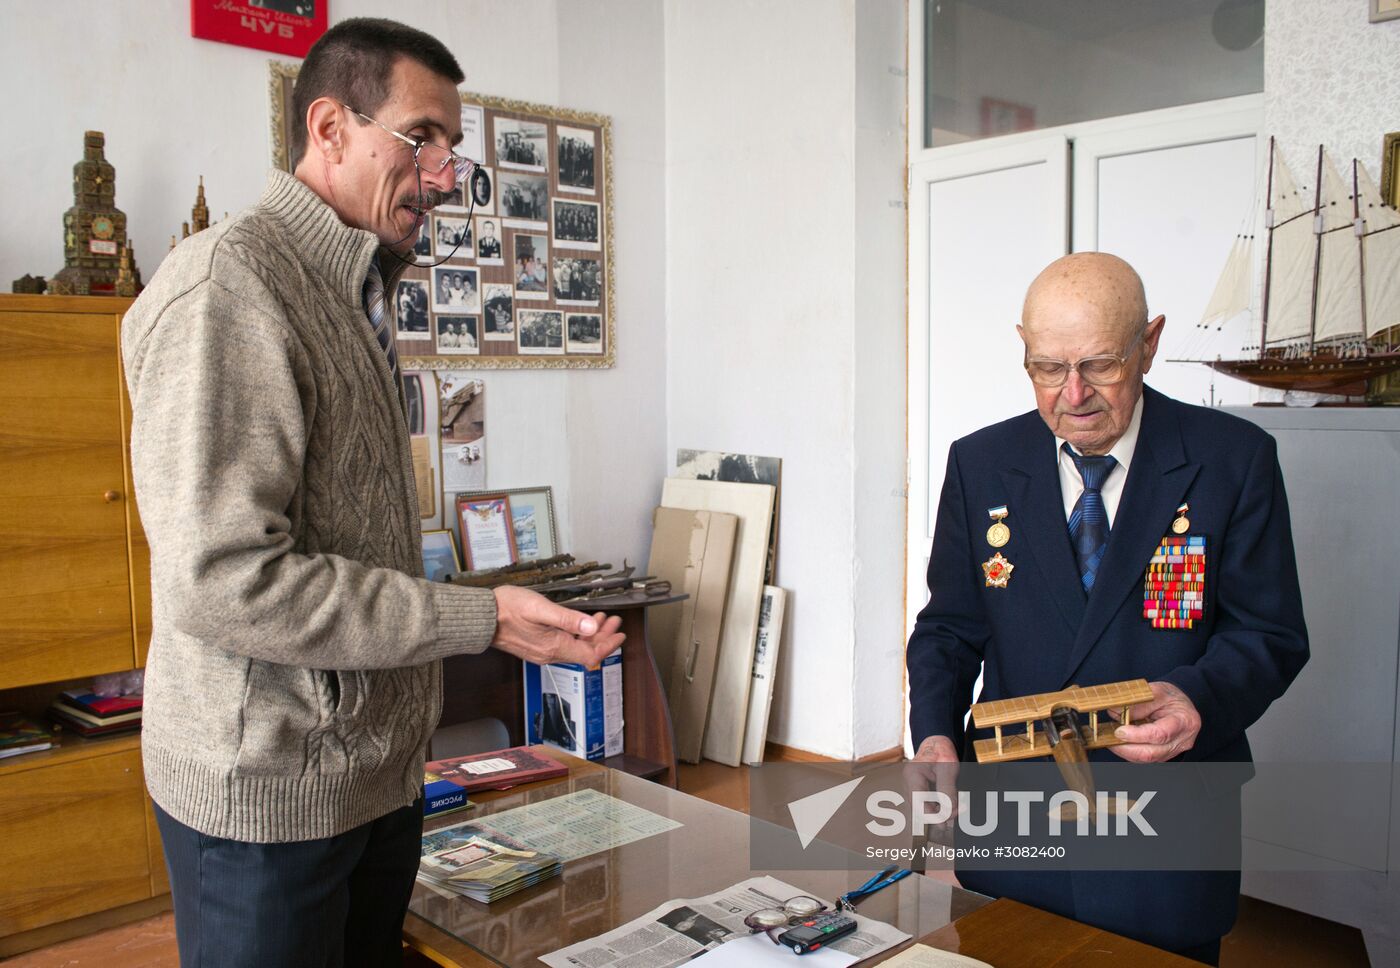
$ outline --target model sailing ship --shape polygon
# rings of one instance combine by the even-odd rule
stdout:
[[[1400,367],[1400,211],[1385,205],[1371,177],[1356,159],[1344,181],[1323,147],[1318,148],[1317,177],[1312,193],[1301,190],[1271,138],[1264,223],[1267,235],[1257,346],[1244,346],[1241,359],[1196,359],[1218,371],[1266,388],[1363,395],[1368,380]],[[1253,256],[1253,232],[1238,235],[1199,326],[1218,332],[1225,322],[1250,309]]]

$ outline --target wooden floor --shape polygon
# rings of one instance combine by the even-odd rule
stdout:
[[[1243,896],[1237,926],[1223,941],[1221,968],[1364,968],[1369,965],[1362,938],[1358,930]],[[2,962],[8,968],[178,968],[172,914],[166,914],[22,955]],[[746,813],[749,799],[749,770],[706,762],[695,766],[683,764],[680,769],[680,787],[687,793]],[[412,953],[405,960],[405,968],[430,968],[433,963]]]

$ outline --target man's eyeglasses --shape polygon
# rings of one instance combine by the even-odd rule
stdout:
[[[1085,357],[1073,362],[1048,358],[1026,357],[1024,366],[1033,383],[1038,386],[1050,388],[1062,386],[1068,381],[1071,370],[1078,371],[1081,381],[1096,386],[1106,386],[1113,385],[1123,380],[1127,374],[1127,364],[1144,336],[1147,324],[1143,323],[1122,354],[1104,354]]]
[[[423,138],[408,135],[388,127],[381,122],[358,111],[342,102],[342,106],[360,118],[376,125],[385,131],[413,147],[415,164],[422,170],[430,174],[436,174],[444,170],[450,165],[454,167],[456,184],[460,184],[466,180],[477,167],[477,163],[449,149]]]

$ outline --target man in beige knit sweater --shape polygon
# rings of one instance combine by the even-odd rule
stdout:
[[[389,20],[349,20],[330,29],[307,56],[294,94],[296,176],[275,171],[257,205],[185,241],[169,256],[126,318],[121,339],[133,410],[132,447],[136,492],[152,554],[153,632],[147,671],[142,753],[170,870],[182,962],[187,965],[325,966],[398,964],[400,930],[418,861],[423,761],[441,706],[441,658],[494,647],[529,660],[597,663],[621,643],[616,621],[568,611],[522,589],[478,590],[423,580],[411,454],[382,292],[393,290],[426,211],[473,169],[449,149],[461,139],[457,62],[438,40]]]

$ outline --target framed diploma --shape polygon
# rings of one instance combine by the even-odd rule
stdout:
[[[505,493],[458,498],[458,512],[466,571],[477,571],[508,566],[517,563],[518,556],[509,497]]]

